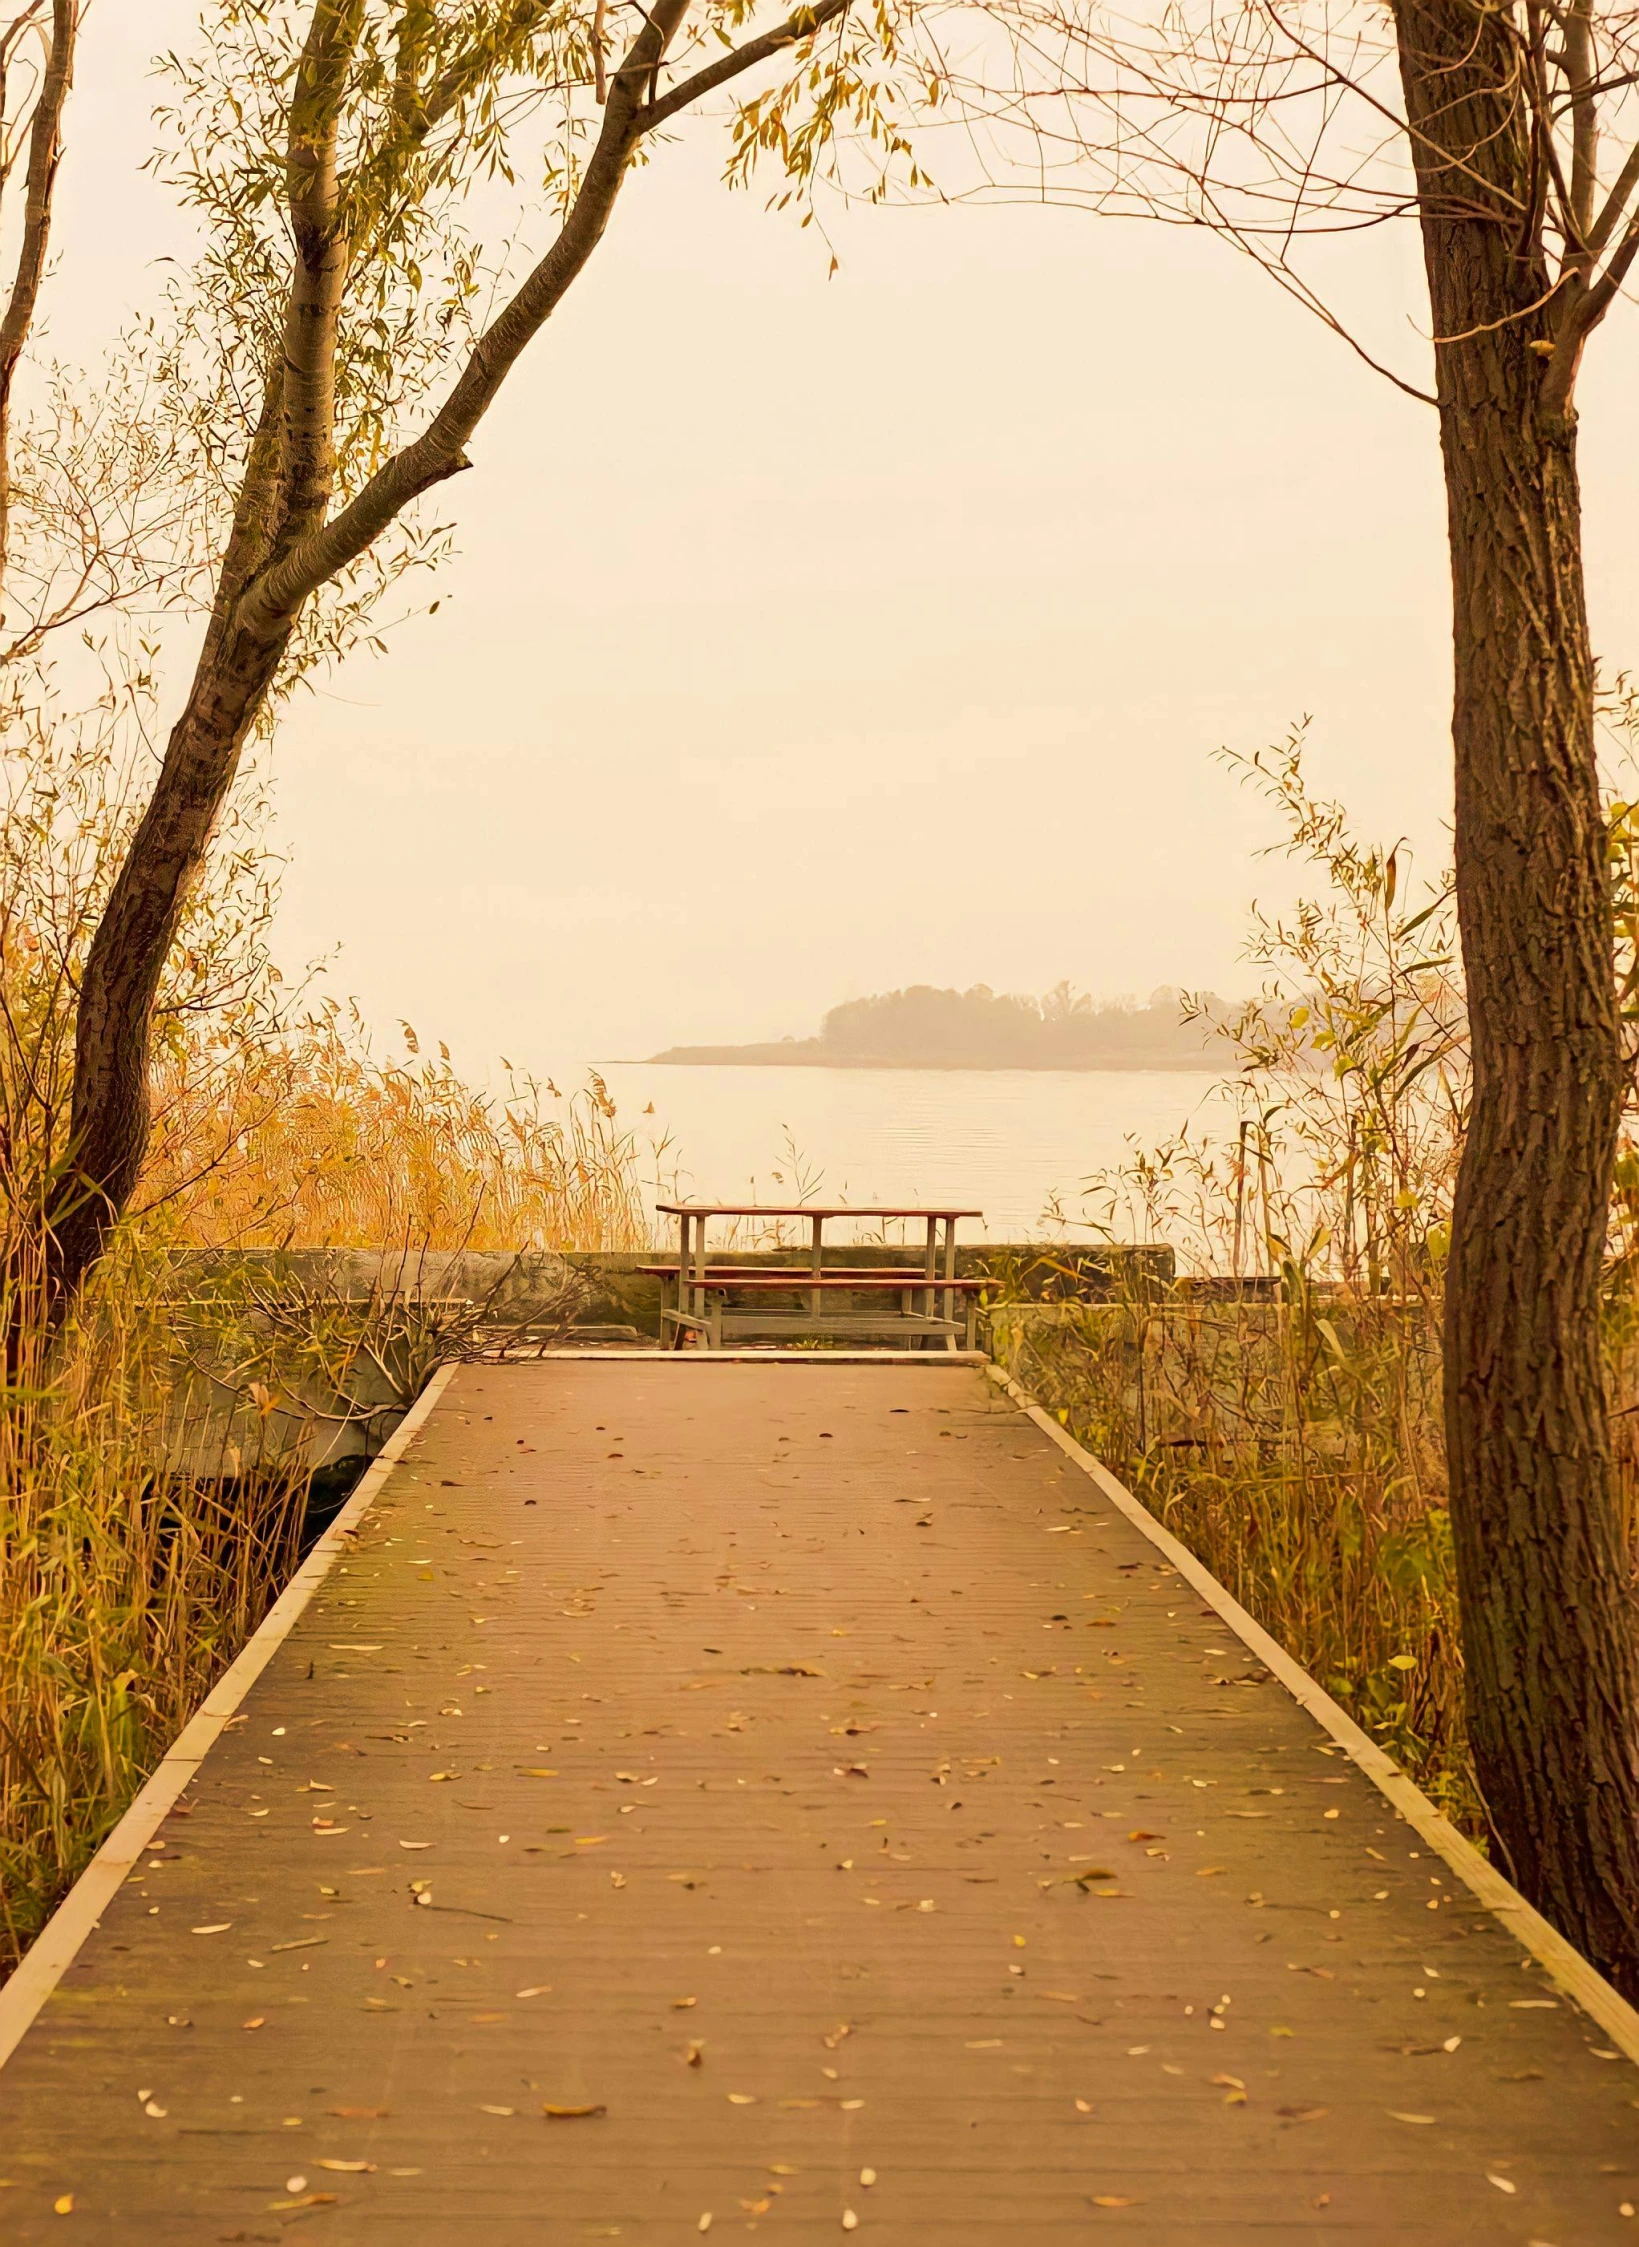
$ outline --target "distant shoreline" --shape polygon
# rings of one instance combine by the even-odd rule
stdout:
[[[769,1045],[678,1047],[638,1059],[611,1062],[608,1066],[787,1067],[851,1071],[935,1073],[1018,1073],[1039,1074],[1160,1073],[1223,1075],[1226,1060],[1222,1052],[1202,1051],[1198,1057],[1185,1054],[1120,1054],[1071,1060],[1059,1056],[1041,1059],[949,1056],[937,1059],[852,1055],[806,1049],[802,1041]]]

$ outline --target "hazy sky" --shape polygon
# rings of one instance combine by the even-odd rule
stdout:
[[[1367,832],[1411,836],[1434,863],[1449,808],[1447,591],[1433,415],[1386,386],[1225,248],[1203,237],[1026,206],[838,215],[836,278],[813,234],[718,186],[722,124],[705,119],[628,187],[607,241],[471,447],[476,468],[448,491],[461,536],[441,607],[295,705],[273,752],[286,876],[281,945],[292,962],[341,947],[334,978],[384,1024],[405,1016],[479,1067],[497,1052],[542,1069],[689,1040],[806,1033],[838,998],[915,980],[1038,990],[1065,976],[1101,996],[1184,982],[1236,988],[1247,901],[1287,885],[1251,853],[1274,832],[1268,813],[1212,760],[1220,743],[1251,749],[1312,713],[1316,780],[1347,799]],[[188,33],[193,5],[92,10],[70,114],[50,318],[58,347],[86,353],[153,292],[153,260],[185,240],[165,193],[138,172],[151,144],[149,52]],[[1626,309],[1592,347],[1583,399],[1592,599],[1598,648],[1613,670],[1636,658],[1632,423],[1639,321]],[[1350,249],[1338,279],[1374,336],[1418,372],[1415,244],[1409,232]]]

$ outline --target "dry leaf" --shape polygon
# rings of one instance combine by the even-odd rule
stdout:
[[[1487,2172],[1487,2181],[1502,2192],[1511,2195],[1516,2193],[1517,2187],[1513,2181],[1494,2173]]]
[[[604,2103],[581,2105],[564,2105],[547,2103],[542,2106],[543,2116],[548,2119],[577,2119],[602,2117],[608,2112]]]
[[[329,2109],[329,2113],[336,2118],[352,2120],[372,2120],[388,2118],[391,2110],[385,2109],[347,2106]]]
[[[242,2023],[242,2028],[247,2031],[260,2029],[265,2023],[265,2017],[254,2017]]]
[[[232,1923],[213,1923],[192,1928],[191,1931],[194,1935],[205,1936],[230,1930]]]
[[[327,2171],[349,2173],[374,2173],[376,2165],[364,2160],[346,2160],[330,2158],[320,2158],[316,2165]]]
[[[1401,2112],[1394,2110],[1389,2110],[1392,2118],[1408,2124],[1425,2126],[1434,2124],[1437,2118],[1425,2114]]]
[[[516,2110],[509,2106],[486,2104],[481,2104],[477,2110],[493,2116],[508,2118],[512,2117]]]
[[[73,2194],[65,2194],[58,2197],[53,2204],[54,2212],[60,2215],[72,2213],[74,2206]]]
[[[1090,2196],[1092,2205],[1107,2208],[1124,2208],[1142,2204],[1140,2202],[1127,2196],[1111,2195]]]
[[[518,1990],[514,1996],[519,1999],[529,1999],[550,1993],[552,1985],[535,1985]]]
[[[727,2097],[729,2102],[738,2106],[746,2106],[757,2103],[755,2095],[739,2093],[728,2093]]]
[[[1309,2122],[1323,2117],[1329,2110],[1324,2106],[1281,2106],[1276,2109],[1277,2114],[1282,2118],[1300,2122]]]

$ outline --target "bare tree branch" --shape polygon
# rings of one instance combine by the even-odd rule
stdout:
[[[50,50],[31,125],[22,238],[11,291],[0,325],[0,587],[3,591],[9,540],[11,489],[9,434],[12,390],[16,369],[32,327],[45,267],[55,182],[61,150],[61,117],[71,83],[80,0],[53,0]],[[32,9],[10,27],[14,34],[32,18]]]

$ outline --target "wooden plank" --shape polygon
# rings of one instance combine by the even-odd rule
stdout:
[[[942,1219],[983,1218],[983,1210],[931,1208],[926,1204],[897,1207],[797,1204],[790,1205],[738,1204],[686,1203],[656,1203],[658,1213],[708,1217],[713,1215],[790,1217],[831,1219],[840,1217],[918,1219],[934,1216]]]
[[[781,1362],[605,1356],[465,1367],[205,1762],[0,2076],[0,2238],[193,2247],[227,2238],[528,2247],[614,2238],[675,2247],[700,2235],[834,2237],[845,2225],[903,2247],[994,2247],[1001,2240],[1263,2247],[1272,2239],[1593,2247],[1633,2238],[1635,2078],[1607,2040],[1256,1657],[1182,1564],[978,1368],[936,1359],[849,1364],[811,1353]]]

